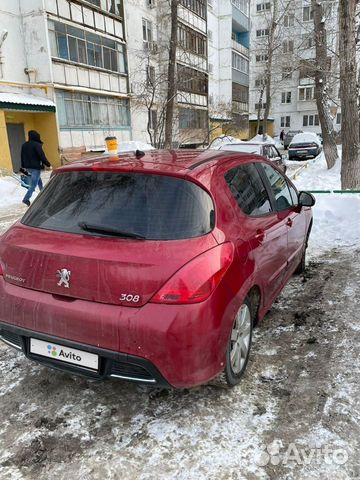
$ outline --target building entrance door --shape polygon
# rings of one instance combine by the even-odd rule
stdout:
[[[12,161],[13,171],[18,173],[21,166],[21,149],[22,145],[25,141],[24,124],[6,123],[9,146]]]

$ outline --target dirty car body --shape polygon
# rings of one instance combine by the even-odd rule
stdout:
[[[254,320],[261,320],[299,264],[304,253],[312,219],[311,209],[300,204],[295,186],[270,162],[256,155],[212,151],[150,151],[143,155],[126,154],[81,161],[58,169],[24,216],[0,238],[0,338],[29,358],[50,367],[98,379],[117,378],[148,384],[184,388],[206,383],[223,371],[235,314],[246,298],[254,299]],[[239,174],[248,175],[245,190],[255,177],[264,197],[256,200],[237,186]]]

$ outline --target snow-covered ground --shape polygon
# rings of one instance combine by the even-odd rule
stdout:
[[[26,192],[26,189],[20,185],[18,181],[10,176],[6,176],[4,177],[0,177],[0,209],[14,206],[20,204]]]
[[[309,244],[309,256],[314,257],[335,247],[341,247],[348,250],[360,247],[360,195],[349,193],[314,193],[316,204],[313,210],[314,222]],[[298,189],[307,191],[336,190],[341,190],[340,170],[341,164],[340,158],[331,170],[327,169],[326,161],[323,152],[316,159],[300,162],[286,162],[290,167],[288,174]],[[339,156],[341,156],[341,147],[339,147]]]

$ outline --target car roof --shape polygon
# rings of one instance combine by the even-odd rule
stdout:
[[[250,141],[252,142],[244,141],[243,142],[233,143],[228,143],[222,146],[234,146],[232,145],[239,146],[246,146],[251,145],[258,146],[269,145],[273,145],[272,143],[268,142],[256,142]]]
[[[250,160],[253,161],[259,160],[260,156],[249,153],[235,152],[223,150],[190,150],[181,149],[177,150],[151,150],[144,152],[132,152],[120,153],[115,156],[104,154],[100,156],[80,160],[56,169],[55,173],[86,170],[101,171],[110,171],[117,172],[132,171],[157,174],[165,174],[200,178],[204,171],[208,171],[210,167],[223,163],[229,160],[239,159],[245,162]]]
[[[311,138],[317,141],[319,141],[319,140],[316,134],[312,132],[303,132],[295,135],[292,140],[292,143],[297,143],[297,141],[307,141],[307,139]]]

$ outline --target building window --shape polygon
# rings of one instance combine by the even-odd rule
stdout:
[[[299,101],[310,101],[314,99],[314,87],[300,87],[299,90]]]
[[[303,7],[303,20],[304,22],[313,20],[313,12],[310,6],[305,6],[307,7]]]
[[[243,13],[247,16],[249,16],[249,4],[250,4],[249,0],[231,0],[232,5],[233,5]]]
[[[260,78],[255,80],[255,87],[261,87],[266,85],[266,79],[264,78]]]
[[[257,63],[262,62],[266,62],[268,59],[268,55],[266,54],[259,54],[258,56],[257,54],[255,58]]]
[[[152,23],[146,19],[142,19],[143,40],[145,42],[152,42],[153,38],[152,33]]]
[[[52,55],[55,57],[79,63],[126,74],[125,49],[124,45],[104,37],[58,22],[49,22],[49,33]]]
[[[291,125],[291,117],[289,116],[282,116],[281,119],[281,126],[282,128],[286,127],[290,127]]]
[[[285,15],[284,16],[284,22],[283,20],[284,27],[293,27],[295,24],[295,15],[293,14],[287,14]]]
[[[232,52],[232,68],[246,74],[250,73],[249,72],[249,63],[248,59],[234,52]]]
[[[287,104],[291,103],[291,91],[287,91],[289,92],[282,92],[281,97],[281,103],[283,104]]]
[[[179,22],[178,27],[178,41],[180,46],[185,50],[196,54],[202,56],[207,56],[207,37],[187,26]]]
[[[112,97],[100,96],[58,91],[56,93],[56,102],[60,128],[88,128],[97,129],[123,127],[130,127],[130,120],[129,103],[127,99],[119,99]]]
[[[261,2],[263,3],[258,3],[256,6],[256,11],[259,12],[270,11],[271,6],[270,2]]]
[[[256,37],[261,37],[268,36],[269,34],[269,29],[267,28],[263,29],[260,29],[256,30]]]
[[[157,126],[157,111],[153,109],[150,109],[148,113],[149,115],[149,128],[152,130],[156,130]]]
[[[208,78],[206,74],[197,70],[177,64],[178,90],[197,94],[206,95],[208,91]]]
[[[179,129],[203,129],[207,128],[208,121],[207,112],[206,110],[202,110],[198,109],[197,110],[185,108],[179,108]]]
[[[293,70],[292,67],[283,67],[282,70],[282,79],[291,79],[292,77]]]
[[[283,45],[283,52],[286,53],[293,53],[294,49],[294,41],[292,40],[284,40]]]
[[[200,17],[204,19],[206,19],[206,0],[180,0],[181,5],[188,9],[199,16]]]
[[[260,108],[261,111],[261,109],[265,109],[266,107],[266,103],[255,103],[255,109],[257,112]]]
[[[304,127],[311,126],[319,126],[319,118],[317,114],[313,115],[304,115],[303,118],[303,125]]]
[[[155,67],[149,65],[146,69],[146,85],[149,87],[154,87],[155,85]]]
[[[301,46],[306,49],[309,48],[313,48],[315,44],[314,37],[315,36],[311,33],[305,33],[303,34],[302,35],[302,42]]]
[[[337,113],[336,118],[336,124],[339,125],[341,124],[341,119],[342,121],[341,117],[341,113]]]
[[[113,14],[118,16],[121,15],[121,1],[119,0],[85,0],[86,2],[91,4],[105,11]]]
[[[249,98],[249,92],[248,87],[233,82],[232,85],[232,100],[243,104],[248,104]]]

